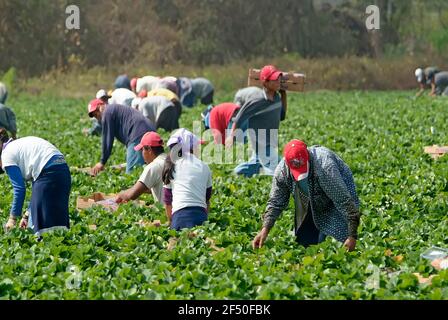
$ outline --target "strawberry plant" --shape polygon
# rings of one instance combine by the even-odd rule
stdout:
[[[272,178],[261,176],[245,179],[232,175],[232,164],[212,164],[214,191],[209,219],[205,225],[180,232],[169,230],[165,227],[141,226],[138,221],[166,220],[162,206],[147,208],[126,204],[113,213],[97,206],[81,212],[76,209],[76,197],[96,192],[115,193],[132,185],[140,174],[140,169],[129,175],[110,169],[94,178],[73,170],[70,209],[71,229],[67,232],[57,232],[45,235],[43,241],[37,242],[31,232],[17,229],[9,233],[0,232],[0,298],[7,299],[448,299],[448,272],[434,270],[428,262],[420,258],[420,253],[431,246],[447,247],[448,221],[448,155],[435,161],[423,152],[423,146],[448,143],[448,133],[446,129],[448,100],[424,98],[417,100],[409,99],[410,92],[356,92],[340,93],[321,92],[302,94],[290,94],[287,118],[280,126],[280,149],[289,139],[300,138],[310,145],[318,144],[328,147],[341,155],[353,171],[361,204],[361,222],[356,252],[347,253],[336,240],[328,239],[320,245],[304,248],[296,244],[292,235],[293,219],[292,203],[277,222],[264,247],[256,251],[251,248],[251,241],[261,227],[261,219],[269,194]],[[94,165],[100,158],[100,137],[84,137],[81,129],[91,125],[85,110],[88,99],[61,99],[23,95],[9,100],[18,118],[19,136],[35,135],[51,141],[64,153],[70,166],[80,168]],[[0,216],[2,223],[6,221],[12,199],[12,189],[6,175],[0,177]],[[201,107],[184,110],[180,125],[191,129],[193,121],[200,119]],[[109,164],[124,163],[126,149],[116,141]],[[425,276],[435,275],[430,284],[420,284],[413,273],[419,273]],[[216,101],[230,101],[233,96],[231,92],[216,97]],[[153,204],[150,194],[142,198]],[[162,131],[165,140],[170,134]]]

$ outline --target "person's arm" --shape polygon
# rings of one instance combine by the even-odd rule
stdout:
[[[148,189],[142,182],[138,181],[137,181],[134,186],[128,189],[123,191],[118,194],[115,200],[116,203],[128,202],[128,201],[137,199],[140,195],[148,191]]]
[[[210,201],[212,194],[212,178],[211,173],[210,171],[207,183],[206,195],[207,213],[211,212],[210,211]]]
[[[236,124],[237,123],[233,122],[232,126],[228,135],[226,138],[225,143],[225,147],[230,148],[233,144],[234,133],[236,129]]]
[[[101,171],[103,171],[112,151],[114,140],[114,129],[113,131],[114,124],[112,123],[113,119],[111,118],[110,113],[105,113],[103,116],[104,121],[101,122],[102,128],[102,150],[101,159],[91,170],[91,176],[95,176]]]
[[[172,205],[165,204],[165,209],[167,220],[169,224],[168,225],[170,226],[172,222]]]
[[[279,92],[281,97],[282,107],[281,117],[281,121],[285,120],[287,111],[287,92],[285,90],[281,89]]]
[[[164,201],[166,215],[169,223],[169,225],[171,225],[172,217],[172,202],[173,198],[172,191],[171,187],[165,186],[163,188],[163,203]]]
[[[263,216],[263,226],[261,230],[254,239],[252,244],[254,249],[261,248],[264,244],[267,238],[268,234],[281,214],[286,208],[288,205],[291,191],[288,186],[287,181],[287,172],[284,167],[285,165],[281,166],[279,165],[276,169],[274,175],[271,188],[270,195],[265,212]]]
[[[101,135],[102,131],[102,127],[100,122],[95,119],[93,122],[92,127],[88,130],[88,134],[91,135]]]
[[[416,97],[419,97],[424,93],[425,89],[425,85],[421,83],[419,85],[420,88],[416,95]]]
[[[105,165],[107,162],[111,154],[113,146],[115,134],[114,131],[114,125],[112,117],[110,117],[110,113],[105,113],[104,116],[105,118],[103,122],[102,120],[102,147],[101,164]]]
[[[431,92],[428,94],[431,96],[435,96],[436,94],[436,86],[434,80],[432,80],[431,83]]]
[[[210,201],[212,193],[212,187],[208,187],[210,188],[207,188],[206,193],[206,199],[207,209],[207,213],[211,212],[210,211]]]
[[[22,216],[22,212],[23,204],[25,199],[26,191],[26,186],[19,167],[17,166],[6,166],[5,170],[10,180],[13,187],[13,200],[9,219],[6,225],[6,229],[8,230],[15,226],[18,217]]]
[[[338,211],[346,214],[348,221],[348,238],[346,242],[349,241],[351,246],[351,250],[354,250],[354,245],[358,236],[357,231],[360,221],[360,213],[356,203],[349,191],[334,160],[330,158],[322,165],[322,170],[318,170],[317,174],[319,180],[319,184],[329,199],[331,199]]]

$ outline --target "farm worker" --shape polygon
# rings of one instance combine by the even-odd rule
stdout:
[[[448,95],[448,93],[444,94],[445,89],[448,84],[447,76],[446,72],[442,72],[436,67],[428,67],[424,69],[418,68],[415,72],[415,76],[420,86],[420,90],[417,94],[417,97],[422,95],[426,88],[429,87],[432,89],[429,95],[434,96],[434,95]],[[440,72],[443,75],[439,75]]]
[[[16,121],[16,117],[13,111],[2,103],[0,103],[0,127],[5,128],[10,133],[12,138],[16,139],[17,130]]]
[[[153,88],[154,89],[161,89],[161,88],[170,90],[171,91],[177,95],[179,94],[179,91],[177,83],[177,78],[171,76],[167,76],[160,79],[159,80],[155,85]]]
[[[160,79],[159,77],[151,76],[147,76],[140,78],[136,78],[131,81],[131,85],[132,89],[136,94],[140,93],[140,91],[145,90],[148,92],[155,88],[156,85]]]
[[[164,183],[163,192],[163,199],[165,206],[167,218],[172,229],[179,230],[185,228],[190,228],[204,223],[207,219],[210,208],[210,200],[212,192],[212,176],[208,165],[203,162],[194,155],[198,146],[201,142],[194,134],[182,127],[174,133],[169,139],[167,144],[170,149],[170,153],[166,159],[162,177]]]
[[[183,105],[190,108],[194,106],[199,99],[203,105],[208,105],[213,104],[214,88],[212,84],[208,79],[200,77],[191,79],[185,78],[180,78],[178,82],[179,83],[180,91],[181,101]]]
[[[192,94],[192,86],[191,79],[190,79],[186,77],[178,77],[177,79],[177,83],[179,91],[178,95],[180,99],[180,101],[183,106],[191,108],[194,104],[194,94]]]
[[[108,101],[108,104],[116,104],[125,105],[130,107],[133,99],[137,97],[135,93],[128,89],[124,88],[118,88],[120,89],[115,89],[112,93]]]
[[[157,129],[161,128],[167,131],[171,131],[179,128],[179,119],[180,115],[174,103],[170,100],[163,96],[151,96],[142,99],[138,104],[138,109],[145,117],[151,121]]]
[[[256,95],[252,99],[248,99],[240,109],[235,118],[232,119],[233,123],[230,134],[226,141],[226,147],[232,146],[236,129],[241,129],[249,120],[249,138],[253,152],[251,159],[247,162],[239,165],[234,169],[235,173],[243,176],[250,177],[256,174],[263,173],[267,175],[273,175],[279,160],[277,148],[278,144],[278,131],[281,121],[285,119],[287,107],[287,96],[286,91],[280,89],[280,81],[282,73],[270,64],[262,68],[260,74],[260,79],[263,84],[263,97],[261,98]]]
[[[159,134],[155,132],[147,132],[142,138],[139,144],[133,148],[136,151],[141,152],[144,160],[147,165],[145,167],[137,182],[130,188],[119,193],[115,200],[117,203],[126,202],[137,199],[142,194],[151,192],[155,200],[162,204],[162,193],[163,189],[162,174],[166,157],[164,152],[163,141]]]
[[[269,232],[280,215],[288,207],[290,195],[293,195],[295,206],[295,234],[297,242],[305,246],[323,242],[326,236],[330,236],[343,243],[350,252],[355,249],[360,216],[359,203],[351,170],[337,154],[327,148],[319,146],[312,146],[308,148],[306,144],[299,140],[292,140],[285,146],[284,157],[276,168],[272,183],[270,196],[263,219],[263,227],[253,241],[253,248],[261,248],[265,242]]]
[[[8,92],[5,84],[1,82],[0,83],[0,104],[5,104],[6,101],[8,96]]]
[[[207,79],[202,77],[198,77],[200,78],[195,78],[191,79],[192,91],[192,92],[194,96],[193,101],[200,99],[202,105],[208,105],[213,104],[214,88],[213,84]]]
[[[1,159],[0,164],[1,170],[7,173],[13,187],[13,201],[9,219],[5,226],[6,230],[12,229],[16,224],[18,218],[22,217],[19,226],[23,228],[30,227],[38,235],[54,229],[69,229],[69,198],[71,187],[71,175],[63,155],[54,145],[43,139],[36,137],[26,137],[15,140],[9,137],[5,129],[0,127],[0,147]],[[22,216],[22,210],[26,193],[26,181],[32,181],[32,192],[28,212]]]
[[[424,69],[418,67],[415,71],[415,76],[418,83],[419,83],[420,89],[416,96],[420,96],[424,92],[426,88],[431,88],[432,90],[432,83],[433,85],[435,75],[441,71],[436,67],[428,67]]]
[[[227,131],[230,131],[233,123],[232,120],[236,115],[240,109],[239,105],[232,103],[222,103],[215,106],[210,105],[201,115],[203,119],[204,125],[206,129],[211,129],[215,144],[225,144]],[[246,126],[241,130],[245,131],[247,128],[247,121]]]
[[[92,169],[91,174],[96,175],[103,170],[111,154],[114,141],[115,138],[127,147],[126,160],[126,173],[130,173],[135,167],[145,164],[141,153],[134,150],[135,146],[140,143],[141,139],[146,132],[155,130],[154,126],[137,110],[122,105],[112,104],[107,104],[99,99],[93,99],[88,106],[88,111],[89,117],[94,117],[102,124],[102,153],[100,162],[95,165]]]
[[[130,90],[131,90],[130,80],[128,76],[126,74],[122,74],[117,77],[114,84],[115,88],[115,89],[124,88]]]

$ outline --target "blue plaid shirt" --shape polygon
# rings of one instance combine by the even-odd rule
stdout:
[[[308,149],[310,157],[309,161],[310,165],[308,179],[309,194],[304,193],[298,186],[298,182],[294,180],[283,158],[275,170],[269,201],[263,218],[263,226],[270,229],[289,203],[290,195],[298,191],[300,200],[305,207],[307,213],[309,205],[316,227],[323,233],[343,242],[350,236],[357,238],[357,231],[360,219],[359,202],[351,170],[338,155],[325,147],[313,146]],[[297,201],[295,197],[295,204],[297,207]]]

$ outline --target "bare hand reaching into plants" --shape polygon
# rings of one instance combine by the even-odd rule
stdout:
[[[254,239],[252,243],[253,249],[261,248],[264,244],[267,238],[269,231],[267,228],[263,227],[262,229],[257,235]]]
[[[356,239],[352,237],[348,237],[346,241],[345,240],[344,245],[348,251],[353,251],[355,249],[356,245]]]
[[[94,176],[95,176],[100,172],[104,170],[104,165],[101,163],[97,163],[91,170],[91,175]]]

